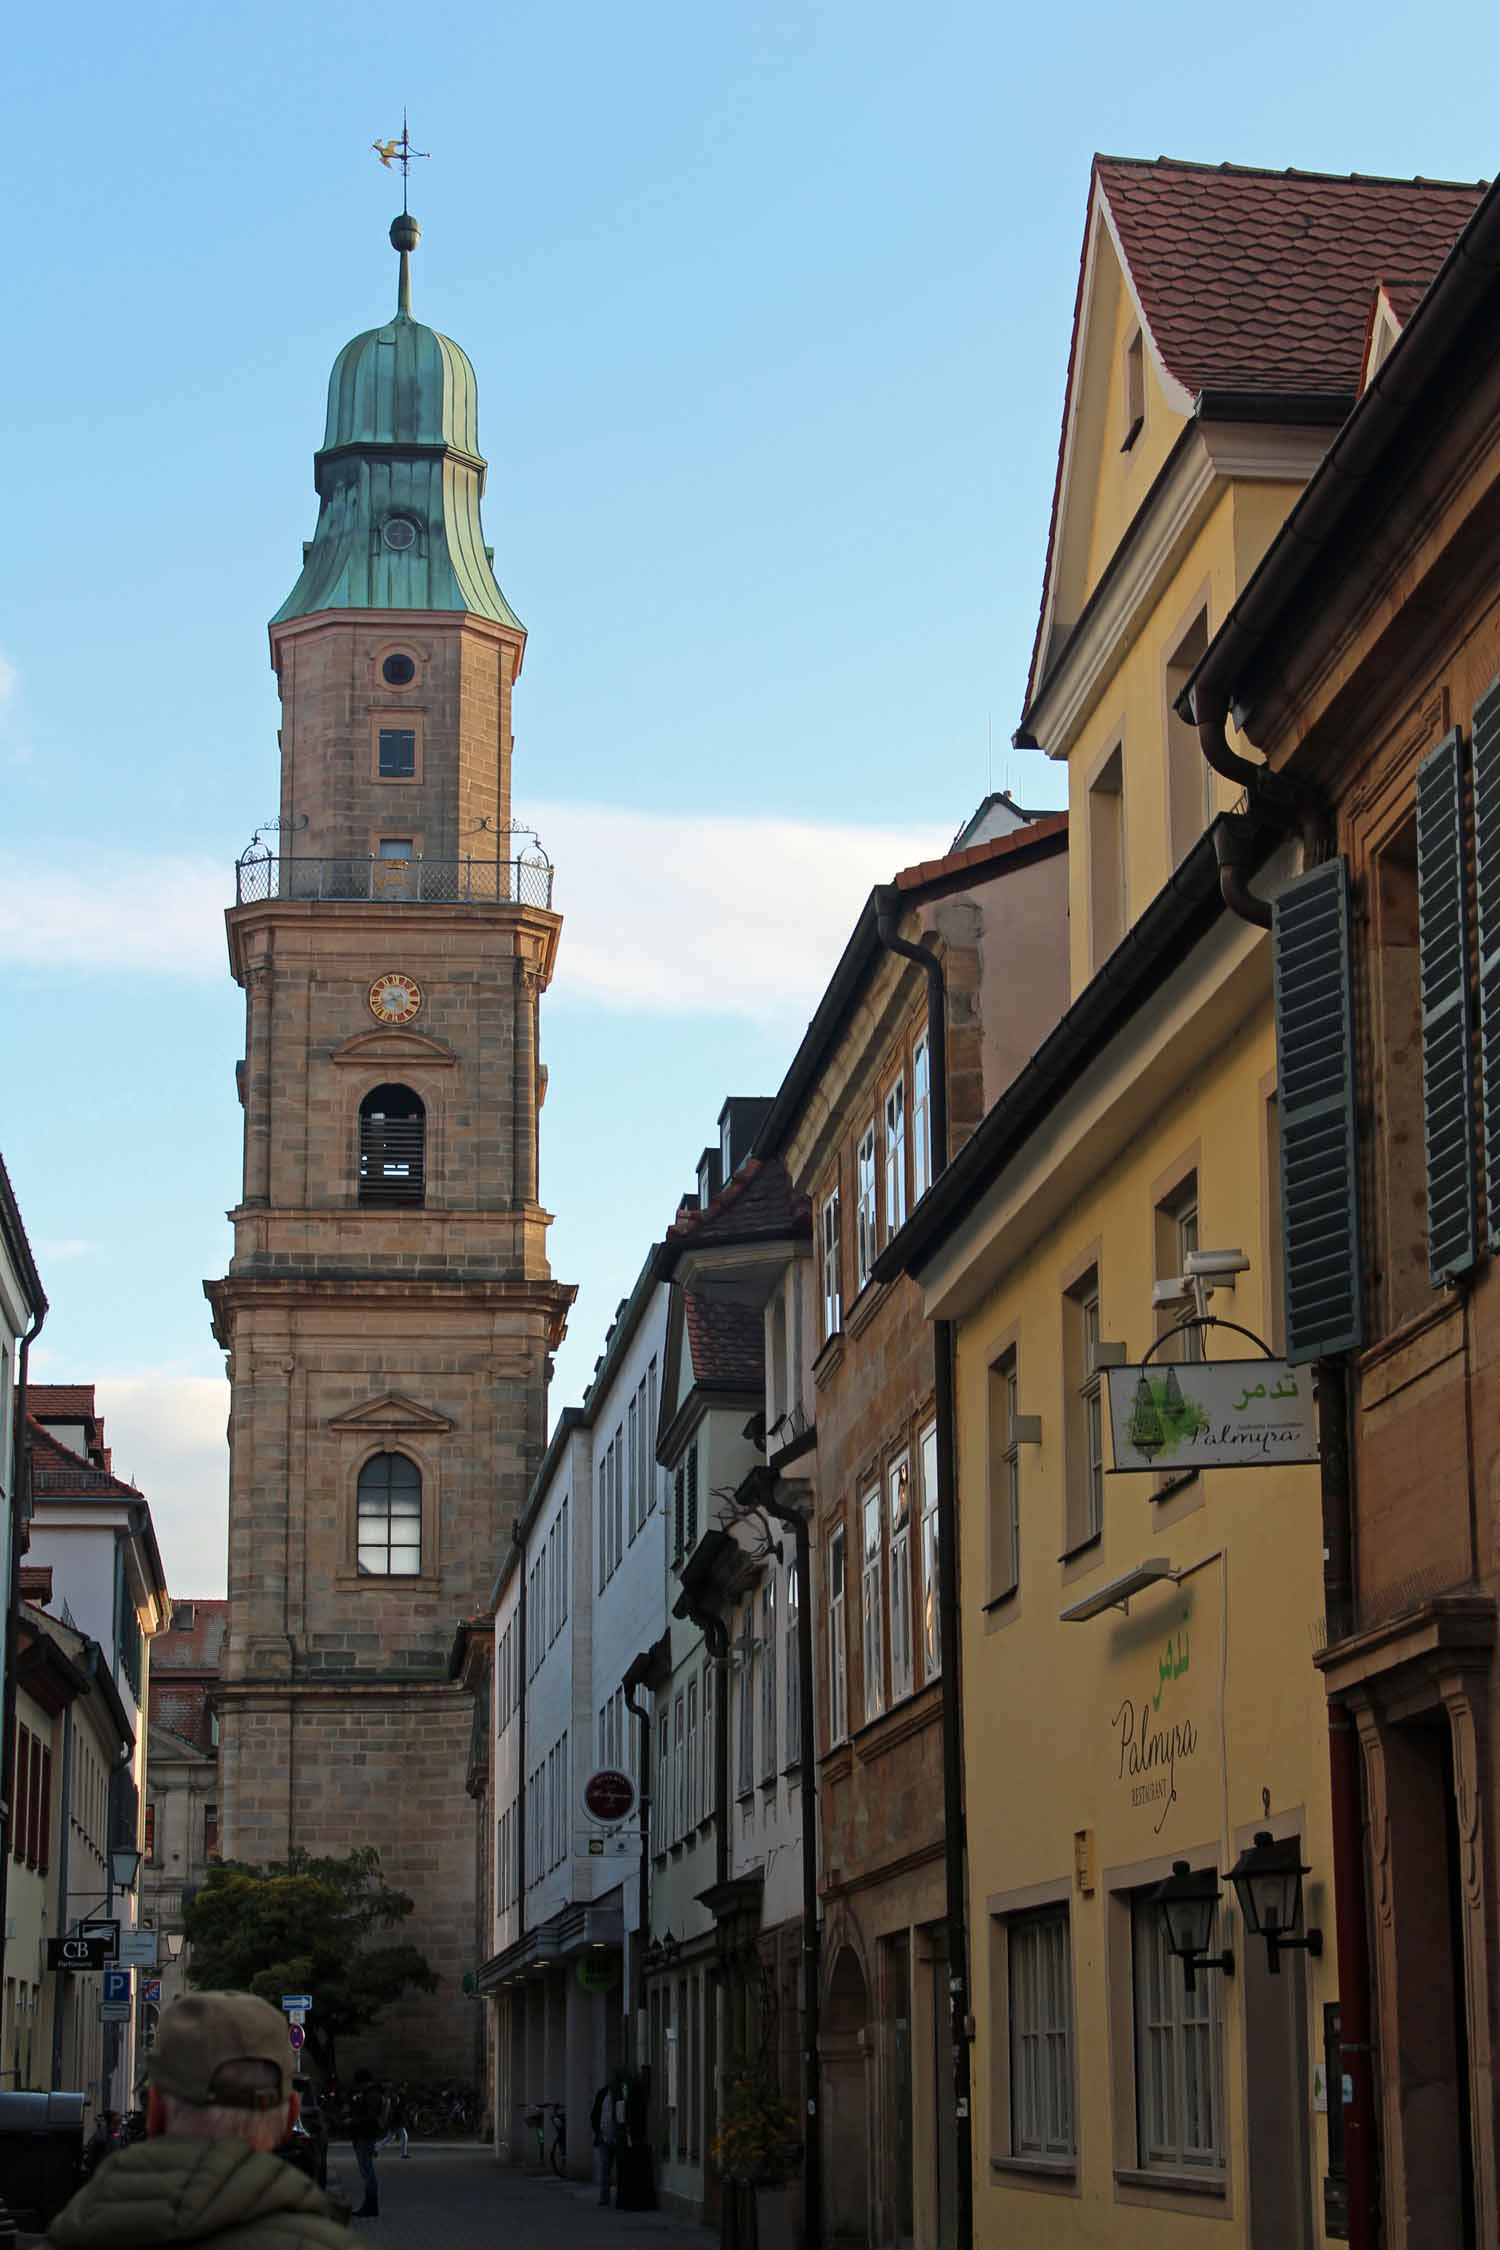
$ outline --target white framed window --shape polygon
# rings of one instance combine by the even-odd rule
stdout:
[[[907,1115],[905,1078],[901,1075],[886,1091],[884,1106],[885,1212],[885,1239],[889,1240],[904,1222],[906,1215],[906,1159]]]
[[[914,1684],[911,1601],[910,1509],[911,1501],[910,1457],[904,1454],[887,1470],[887,1519],[889,1535],[888,1597],[889,1605],[890,1685],[893,1703],[910,1693]]]
[[[867,1722],[885,1708],[884,1680],[883,1577],[883,1512],[881,1488],[877,1485],[861,1501],[862,1559],[863,1717]]]
[[[700,1805],[700,1818],[706,1820],[714,1816],[716,1810],[718,1763],[716,1719],[716,1669],[713,1659],[707,1659],[702,1669],[702,1759]]]
[[[674,1704],[674,1754],[675,1786],[673,1800],[674,1807],[672,1837],[674,1842],[680,1840],[687,1830],[688,1765],[686,1751],[685,1694],[678,1691]]]
[[[647,1464],[646,1501],[645,1513],[654,1513],[659,1493],[660,1471],[655,1456],[658,1409],[658,1383],[657,1360],[653,1357],[649,1363],[647,1379],[646,1433],[644,1443]]]
[[[1103,1434],[1103,1382],[1099,1361],[1101,1325],[1099,1267],[1093,1266],[1070,1288],[1065,1299],[1064,1372],[1067,1415],[1066,1446],[1066,1545],[1068,1552],[1099,1536],[1102,1530],[1104,1489]]]
[[[686,1751],[688,1771],[687,1806],[687,1824],[689,1828],[695,1827],[702,1817],[702,1767],[699,1728],[699,1689],[697,1680],[689,1680],[686,1693]]]
[[[928,1033],[924,1031],[917,1039],[913,1047],[912,1070],[913,1087],[911,1120],[913,1175],[913,1201],[919,1201],[932,1183],[932,1168],[930,1098],[930,1046]]]
[[[1064,2159],[1074,2153],[1073,2090],[1068,1920],[1065,1907],[1017,1917],[1007,1924],[1012,2154]]]
[[[836,1186],[823,1201],[820,1222],[823,1322],[822,1341],[826,1342],[841,1330],[842,1320],[840,1258],[840,1218],[839,1193]]]
[[[566,1624],[570,1609],[570,1568],[569,1499],[564,1497],[560,1510],[561,1607],[562,1622]]]
[[[617,1428],[611,1444],[612,1476],[614,1559],[617,1567],[622,1559],[625,1547],[624,1528],[624,1423]]]
[[[1088,1485],[1089,1525],[1092,1532],[1101,1531],[1103,1518],[1103,1384],[1098,1362],[1100,1335],[1100,1294],[1096,1283],[1081,1299],[1084,1380],[1081,1386],[1085,1409],[1087,1437],[1086,1462]]]
[[[602,1592],[609,1575],[608,1542],[608,1466],[607,1455],[600,1461],[598,1473],[598,1531],[597,1535],[598,1553],[598,1590]]]
[[[831,1537],[828,1550],[829,1627],[829,1743],[837,1743],[847,1736],[846,1551],[846,1534],[840,1527]]]
[[[777,1759],[778,1713],[776,1582],[774,1576],[769,1576],[761,1589],[760,1608],[760,1645],[758,1659],[760,1666],[761,1735],[759,1764],[762,1781],[769,1781],[775,1778]]]
[[[868,1281],[877,1252],[876,1126],[872,1119],[858,1142],[856,1160],[857,1209],[856,1214],[857,1286],[862,1290]]]
[[[757,1662],[752,1598],[746,1601],[741,1618],[741,1628],[737,1640],[737,1694],[738,1728],[737,1791],[742,1796],[752,1791],[754,1777],[754,1711]]]
[[[1187,1992],[1182,1964],[1168,1949],[1164,1916],[1145,1891],[1131,1899],[1133,1949],[1139,2161],[1142,2168],[1217,2175],[1226,2165],[1220,1978],[1210,1971],[1195,1978],[1193,1991]]]
[[[942,1661],[939,1574],[939,1542],[937,1434],[935,1421],[924,1428],[918,1442],[921,1477],[921,1630],[924,1680],[940,1674]]]
[[[786,1714],[786,1761],[789,1766],[801,1762],[801,1718],[799,1622],[800,1602],[799,1569],[795,1556],[788,1566],[785,1641]]]
[[[655,1778],[655,1848],[658,1853],[664,1853],[670,1841],[671,1810],[673,1799],[673,1774],[671,1752],[671,1721],[669,1712],[664,1711],[658,1718],[657,1747],[657,1770]]]
[[[632,1544],[640,1528],[639,1512],[641,1483],[639,1475],[639,1429],[640,1419],[638,1399],[632,1396],[628,1409],[628,1440],[625,1457],[628,1492],[627,1518],[629,1538]]]

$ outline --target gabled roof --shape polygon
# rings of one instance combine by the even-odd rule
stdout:
[[[777,1241],[808,1235],[812,1224],[808,1200],[794,1191],[784,1165],[777,1159],[764,1160],[750,1157],[705,1208],[684,1208],[668,1231],[663,1260],[665,1271],[673,1270],[684,1248]]]
[[[1038,620],[1018,738],[1025,743],[1032,709],[1057,659],[1054,594],[1073,455],[1084,339],[1100,240],[1112,243],[1170,406],[1199,419],[1265,417],[1337,424],[1357,397],[1374,286],[1383,274],[1399,274],[1408,293],[1425,290],[1480,200],[1487,184],[1405,180],[1095,155],[1091,173]]]
[[[805,1100],[834,1049],[872,973],[887,953],[878,933],[883,891],[872,890],[778,1091],[770,1113],[757,1136],[756,1148],[767,1160],[784,1148]],[[1062,811],[1043,816],[1002,836],[898,871],[891,886],[905,906],[916,906],[997,879],[1068,850],[1068,815]]]
[[[695,1388],[760,1393],[764,1383],[764,1317],[761,1308],[729,1300],[708,1297],[690,1288],[684,1291],[684,1310]]]
[[[139,1503],[144,1499],[137,1487],[84,1459],[61,1443],[48,1428],[28,1412],[30,1465],[33,1498],[49,1499],[79,1497],[111,1499]],[[39,1480],[46,1477],[45,1488]]]
[[[1161,363],[1190,396],[1213,391],[1353,395],[1358,381],[1371,289],[1377,278],[1400,275],[1409,293],[1425,291],[1488,184],[1283,171],[1159,158],[1153,161],[1102,156],[1094,158],[1094,180],[1105,198],[1133,291]]]

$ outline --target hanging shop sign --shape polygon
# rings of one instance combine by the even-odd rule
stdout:
[[[98,1971],[104,1969],[111,1956],[111,1940],[104,1934],[78,1934],[73,1936],[55,1937],[47,1939],[46,1966],[51,1970],[78,1971]]]
[[[1273,1360],[1148,1363],[1105,1368],[1116,1473],[1181,1473],[1209,1467],[1262,1468],[1318,1461],[1317,1421],[1311,1369]]]
[[[605,1826],[611,1826],[629,1819],[635,1810],[637,1801],[635,1785],[629,1774],[618,1769],[605,1768],[596,1771],[585,1781],[582,1793],[583,1808],[591,1819]]]
[[[620,1960],[618,1954],[609,1953],[602,1955],[584,1955],[577,1960],[575,1973],[577,1982],[584,1991],[590,1993],[601,1993],[609,1991],[620,1981]]]

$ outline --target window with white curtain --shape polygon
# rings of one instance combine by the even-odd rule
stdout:
[[[896,1079],[886,1092],[884,1106],[885,1208],[885,1237],[888,1241],[904,1222],[906,1215],[906,1149],[907,1125],[905,1076]]]
[[[829,1745],[842,1741],[847,1734],[846,1556],[846,1534],[841,1526],[830,1538],[828,1553],[829,1702]]]
[[[930,1053],[928,1033],[924,1031],[914,1043],[912,1066],[912,1101],[911,1124],[913,1175],[913,1201],[919,1201],[931,1184]]]
[[[910,1459],[904,1454],[887,1470],[887,1516],[889,1539],[888,1597],[889,1603],[890,1689],[893,1702],[911,1693],[913,1682],[913,1658],[911,1597],[910,1506]]]
[[[868,1282],[877,1252],[876,1126],[872,1120],[858,1142],[856,1157],[857,1210],[856,1215],[857,1285],[861,1290]]]
[[[921,1472],[921,1632],[924,1680],[934,1678],[941,1670],[941,1618],[939,1592],[939,1536],[936,1422],[927,1424],[919,1437],[918,1450]]]
[[[861,1501],[862,1551],[861,1610],[862,1614],[864,1717],[865,1722],[876,1716],[885,1708],[885,1686],[883,1608],[883,1514],[881,1489],[877,1485]]]
[[[1075,2152],[1068,1921],[1065,1907],[1011,1918],[1006,1929],[1008,1972],[1012,2154],[1064,2159]]]

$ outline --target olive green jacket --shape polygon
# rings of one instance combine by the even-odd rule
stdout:
[[[107,2159],[52,2223],[45,2240],[50,2250],[158,2250],[167,2245],[212,2245],[214,2250],[349,2250],[350,2233],[337,2207],[288,2162],[238,2142],[162,2137],[131,2144]]]

